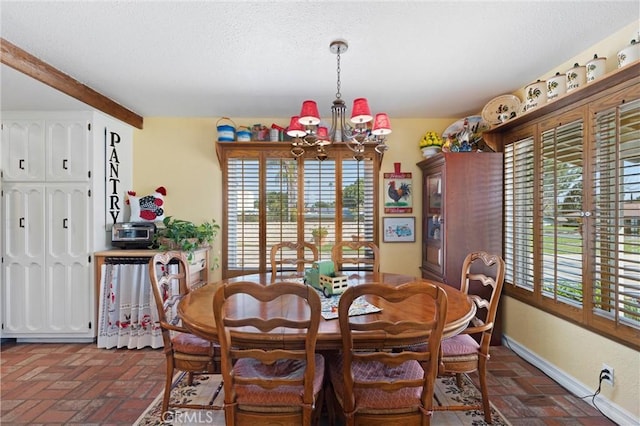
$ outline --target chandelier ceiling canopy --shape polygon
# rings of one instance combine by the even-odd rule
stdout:
[[[363,159],[365,146],[369,144],[375,145],[375,151],[381,156],[389,147],[385,144],[386,136],[392,132],[388,115],[384,113],[372,115],[366,98],[356,98],[353,103],[352,113],[348,123],[346,117],[346,106],[340,92],[341,86],[340,74],[341,68],[341,55],[347,51],[348,45],[346,41],[337,40],[330,43],[330,51],[337,56],[337,88],[336,97],[331,107],[331,128],[322,125],[318,108],[316,102],[312,100],[304,100],[300,114],[292,117],[286,133],[293,138],[291,153],[296,157],[303,155],[306,148],[311,147],[316,149],[318,160],[323,160],[327,158],[326,148],[333,144],[344,144],[354,152],[354,158],[359,161]]]

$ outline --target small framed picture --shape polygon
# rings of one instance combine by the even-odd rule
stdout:
[[[383,242],[415,242],[415,217],[383,217]]]

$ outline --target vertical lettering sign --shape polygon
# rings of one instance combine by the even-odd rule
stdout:
[[[106,177],[105,181],[106,189],[106,218],[107,230],[110,230],[112,225],[117,222],[122,212],[122,196],[121,183],[119,175],[120,167],[120,160],[118,154],[118,150],[121,139],[120,135],[105,128],[106,164]]]

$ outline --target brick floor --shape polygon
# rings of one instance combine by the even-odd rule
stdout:
[[[118,349],[114,350],[99,349],[93,344],[20,344],[10,341],[2,344],[0,351],[0,423],[4,425],[33,424],[131,425],[162,390],[165,371],[164,356],[160,350],[145,349],[137,350]],[[489,387],[492,402],[514,426],[589,425],[614,425],[595,409],[584,401],[572,395],[537,369],[523,360],[506,347],[492,347],[492,357],[489,363]],[[477,384],[477,375],[470,376]]]

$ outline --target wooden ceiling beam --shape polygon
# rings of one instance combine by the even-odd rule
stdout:
[[[0,62],[15,69],[20,72],[84,103],[89,105],[110,116],[139,129],[143,129],[143,117],[133,112],[55,68],[0,37]]]

